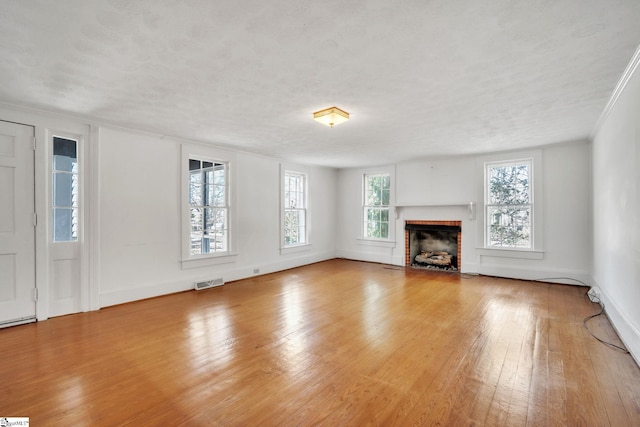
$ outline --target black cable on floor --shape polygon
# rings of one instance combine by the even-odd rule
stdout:
[[[601,309],[598,313],[588,316],[582,321],[584,326],[592,337],[603,344],[608,346],[619,350],[625,353],[625,354],[629,354],[629,351],[625,348],[609,342],[605,341],[597,336],[592,332],[588,326],[587,321],[591,319],[599,316],[604,314],[605,307],[601,300],[595,295],[591,295],[591,297],[588,293],[584,295],[586,295],[591,301],[600,305]],[[591,298],[598,299],[594,302]]]
[[[605,341],[594,334],[590,329],[586,321],[604,314],[605,307],[603,302],[601,301],[599,297],[595,295],[591,295],[587,292],[585,295],[591,302],[596,303],[600,305],[601,309],[598,313],[588,316],[582,320],[583,325],[592,337],[603,344],[608,346],[619,350],[625,353],[625,354],[629,354],[629,351],[625,348],[609,342]],[[571,280],[579,283],[586,287],[590,287],[587,284],[577,279],[572,278],[568,277],[552,277],[548,278],[536,279],[535,281],[562,280]],[[598,301],[593,301],[594,298]]]

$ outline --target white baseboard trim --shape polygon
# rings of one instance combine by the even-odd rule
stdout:
[[[582,282],[588,286],[592,286],[592,277],[590,273],[586,271],[559,269],[550,269],[544,268],[540,269],[504,266],[500,265],[494,265],[477,264],[473,265],[467,265],[467,267],[475,267],[473,272],[484,275],[510,278],[528,280],[535,280],[556,283],[582,286]],[[471,272],[467,268],[463,268],[463,272]]]
[[[106,307],[165,295],[194,289],[194,282],[198,280],[208,280],[212,277],[190,277],[183,280],[143,285],[101,293],[100,298],[100,307]],[[215,271],[212,276],[222,277],[225,283],[298,267],[335,258],[334,251],[312,254],[297,254],[301,256],[287,256],[284,260],[273,263],[240,266],[228,264],[228,268]],[[255,269],[259,269],[259,273],[254,273]]]
[[[594,286],[597,286],[600,290],[600,298],[605,307],[605,312],[615,330],[636,363],[640,366],[640,330],[636,327],[633,324],[629,318],[609,296],[605,290],[600,286],[597,283],[594,278]]]
[[[159,283],[143,286],[139,286],[107,292],[101,293],[99,297],[100,308],[146,299],[184,291],[194,288],[194,280],[183,280],[185,281]]]
[[[351,251],[338,250],[336,256],[340,258],[351,260],[370,262],[386,264],[393,265],[402,265],[404,263],[394,264],[394,257],[390,255],[386,254],[372,253],[367,252]]]

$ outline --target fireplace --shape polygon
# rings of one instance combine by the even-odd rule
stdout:
[[[405,265],[417,268],[451,271],[459,271],[461,266],[461,221],[443,221],[409,220],[405,222]]]

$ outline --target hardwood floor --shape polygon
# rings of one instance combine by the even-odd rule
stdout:
[[[593,339],[582,325],[583,318],[599,309],[584,296],[587,288],[444,273],[436,273],[354,261],[334,260],[241,281],[201,292],[192,291],[0,330],[0,416],[28,416],[33,426],[56,425],[92,426],[107,425],[362,425],[613,426],[640,425],[640,370],[629,355],[607,347]],[[589,321],[594,332],[604,339],[620,343],[605,316]]]

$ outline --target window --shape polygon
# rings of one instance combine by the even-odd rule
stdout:
[[[79,207],[79,187],[78,164],[78,144],[76,140],[58,137],[53,137],[52,176],[52,238],[54,242],[69,242],[78,240]]]
[[[519,161],[492,163],[485,163],[485,170],[486,242],[486,247],[495,248],[533,249],[533,198],[532,159]]]
[[[283,221],[284,247],[288,247],[307,244],[307,228],[306,221],[307,217],[306,184],[307,179],[305,174],[295,172],[285,171],[283,179],[283,189],[284,193],[283,202]]]
[[[364,238],[389,239],[389,233],[390,174],[364,174]]]
[[[228,238],[229,234],[228,219],[228,168],[227,163],[210,161],[199,159],[189,158],[189,207],[190,229],[190,256],[228,252],[229,245]]]

